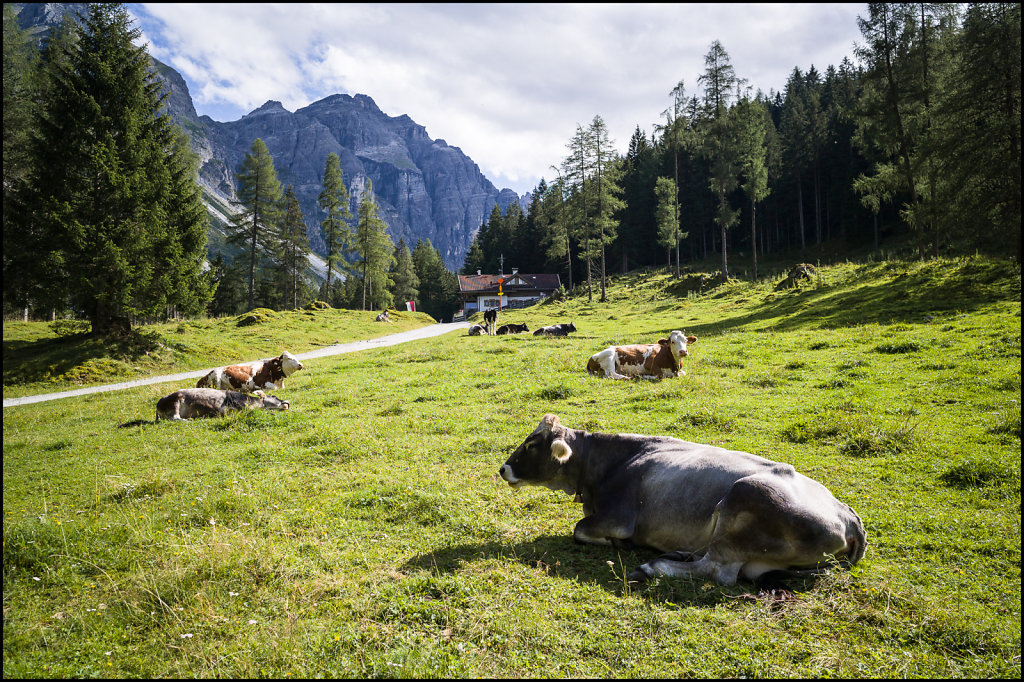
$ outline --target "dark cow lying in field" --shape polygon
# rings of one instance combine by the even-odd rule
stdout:
[[[504,335],[528,332],[529,330],[526,324],[507,324],[498,328],[495,335]]]
[[[207,388],[191,388],[177,391],[159,400],[156,407],[156,419],[180,420],[201,417],[214,417],[225,416],[228,412],[246,409],[288,410],[289,403],[259,391],[252,395],[235,391],[229,391]]]
[[[571,332],[577,331],[573,323],[564,323],[542,327],[534,331],[534,335],[566,336]]]
[[[693,576],[711,578],[724,585],[732,585],[739,579],[777,578],[778,571],[816,573],[836,558],[851,566],[863,557],[867,537],[861,519],[849,506],[837,500],[823,485],[795,471],[792,466],[742,452],[665,437],[591,433],[562,426],[555,414],[547,414],[529,437],[512,454],[498,472],[510,486],[539,485],[573,494],[583,505],[584,518],[575,525],[574,540],[583,543],[648,546],[666,554],[638,567],[627,578],[638,583],[659,576]]]
[[[687,344],[696,342],[697,336],[688,336],[682,331],[675,330],[671,332],[668,339],[660,338],[657,344],[640,344],[624,346],[611,346],[591,356],[587,364],[587,371],[593,374],[598,374],[615,379],[627,379],[631,377],[659,378],[685,375],[685,371],[680,369],[680,360],[688,355]]]
[[[391,321],[389,316],[388,311],[385,310],[376,316],[376,322],[389,322]]]
[[[498,309],[490,309],[484,312],[484,325],[486,328],[488,335],[494,335],[496,322],[498,317]]]
[[[479,324],[475,324],[468,328],[468,335],[472,336],[485,334],[485,328]]]
[[[282,387],[283,379],[302,369],[304,365],[286,350],[279,357],[270,359],[218,368],[211,371],[197,382],[197,388],[215,388],[240,391],[250,393],[258,389],[276,390]]]

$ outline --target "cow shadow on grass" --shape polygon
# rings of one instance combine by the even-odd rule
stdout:
[[[402,570],[424,570],[447,574],[456,574],[476,563],[489,561],[516,562],[554,578],[597,586],[621,596],[629,595],[675,607],[711,607],[740,600],[754,600],[757,589],[752,582],[743,581],[733,586],[723,586],[706,579],[660,578],[643,585],[627,584],[623,578],[638,566],[659,556],[661,552],[645,548],[628,549],[578,544],[569,536],[544,535],[530,540],[514,543],[492,542],[464,543],[437,549],[411,558],[402,566]],[[788,587],[801,591],[811,589],[814,579],[792,579]]]

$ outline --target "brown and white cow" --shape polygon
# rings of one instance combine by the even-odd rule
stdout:
[[[279,357],[223,367],[212,370],[197,382],[197,388],[213,388],[251,393],[258,389],[276,390],[282,388],[283,379],[304,368],[302,363],[286,350]]]
[[[686,336],[684,331],[675,330],[671,332],[668,339],[660,339],[657,344],[642,344],[622,346],[611,346],[591,356],[587,364],[587,371],[593,374],[598,374],[615,379],[627,379],[631,377],[660,378],[685,375],[685,371],[680,369],[680,360],[688,355],[687,344],[695,343],[697,336]]]
[[[223,417],[229,412],[247,409],[288,410],[290,404],[273,396],[269,396],[261,391],[256,391],[254,396],[239,392],[207,388],[191,388],[177,391],[159,400],[156,407],[156,419],[181,420],[202,417]]]
[[[641,583],[658,576],[706,577],[728,586],[743,578],[762,581],[777,580],[779,572],[800,575],[819,572],[835,562],[852,566],[864,556],[867,536],[862,521],[850,506],[836,499],[825,486],[795,471],[793,466],[748,453],[667,437],[619,433],[592,433],[563,426],[556,415],[548,414],[500,468],[499,476],[513,488],[533,484],[568,493],[582,504],[584,518],[575,525],[573,536],[576,542],[619,546],[642,545],[665,553],[630,572],[628,580]]]

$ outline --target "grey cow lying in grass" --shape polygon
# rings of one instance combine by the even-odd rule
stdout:
[[[177,391],[159,400],[156,407],[156,419],[180,420],[198,417],[210,417],[225,416],[228,412],[246,409],[288,410],[290,404],[274,396],[269,396],[259,390],[252,395],[235,391],[230,391],[208,388],[190,388]]]

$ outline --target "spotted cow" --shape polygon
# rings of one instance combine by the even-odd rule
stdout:
[[[528,332],[529,330],[526,324],[507,324],[500,327],[496,330],[496,335],[507,335]]]
[[[281,388],[285,378],[304,368],[302,363],[286,350],[279,357],[214,369],[197,381],[197,388],[216,388],[224,390],[232,390],[250,393],[258,389],[276,390]]]
[[[671,332],[668,339],[662,338],[655,344],[641,344],[622,346],[611,346],[591,356],[587,364],[587,372],[615,379],[627,379],[631,377],[660,378],[686,375],[680,367],[680,360],[688,355],[687,345],[697,341],[697,336],[686,336],[685,332],[676,330]]]
[[[576,332],[577,330],[574,325],[574,323],[563,323],[561,324],[551,325],[540,328],[534,331],[534,335],[566,336],[571,332]]]

